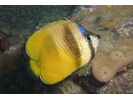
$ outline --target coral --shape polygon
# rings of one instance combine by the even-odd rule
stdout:
[[[91,12],[92,12],[99,6],[97,5],[84,5],[82,6],[78,6],[77,9],[78,11],[89,10]]]
[[[92,74],[92,73],[91,69],[92,71],[91,67],[91,63],[87,63],[87,64],[78,70],[74,72],[76,73],[73,74],[80,76],[78,77],[82,76],[86,76]],[[89,66],[89,67],[88,68],[88,66]]]
[[[59,84],[57,84],[52,88],[52,92],[49,93],[54,93],[59,94],[57,93],[62,94],[73,94],[78,93],[79,94],[83,94],[88,93],[82,89],[81,86],[75,83],[70,79],[67,79],[65,80]]]
[[[1,47],[5,50],[9,48],[10,47],[10,43],[8,41],[5,37],[3,37],[0,42],[1,42]]]
[[[0,51],[2,52],[8,49],[9,49],[9,47],[20,43],[22,40],[22,38],[18,37],[20,36],[13,36],[8,33],[9,32],[3,33],[1,30],[0,33],[0,39],[1,37],[0,42]],[[24,40],[25,39],[23,39],[23,40]]]
[[[132,49],[133,41],[133,35],[132,31],[133,27],[132,20],[133,20],[132,15],[133,14],[132,12],[133,6],[99,6],[99,7],[92,12],[91,12],[88,10],[80,11],[74,14],[71,20],[73,20],[84,26],[86,29],[95,33],[101,35],[101,39],[96,56],[94,58],[92,61],[92,68],[93,74],[96,78],[98,80],[102,82],[107,82],[111,80],[116,74],[118,70],[127,65],[133,62],[133,47]],[[78,20],[81,19],[82,17],[82,20]]]
[[[19,49],[23,48],[22,47],[22,44],[18,44],[17,46],[10,46],[9,50],[4,51],[0,56],[0,71],[1,75],[4,74],[5,74],[16,69],[18,67],[16,66],[15,66],[17,61],[18,63],[21,57],[19,53]],[[7,69],[9,70],[5,70],[5,68]]]
[[[97,88],[97,93],[132,93],[133,83],[132,84],[133,80],[133,76],[132,78],[133,70],[132,68],[131,68],[127,70],[122,73],[121,72],[109,82],[104,85],[103,87],[99,88]]]
[[[6,50],[10,47],[10,44],[7,39],[3,32],[0,32],[0,39],[1,37],[0,42],[0,51],[2,52]]]
[[[12,36],[11,38],[10,36],[8,40],[11,45],[14,45],[21,42],[23,40],[18,36]]]

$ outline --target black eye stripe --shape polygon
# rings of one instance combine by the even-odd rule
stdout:
[[[91,50],[91,57],[90,61],[94,58],[95,52],[95,50],[91,42],[89,42],[89,46]]]

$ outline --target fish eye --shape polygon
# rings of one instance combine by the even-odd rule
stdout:
[[[91,42],[92,40],[92,36],[87,36],[86,39],[87,42]]]

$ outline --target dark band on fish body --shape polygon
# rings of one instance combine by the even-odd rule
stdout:
[[[66,23],[63,28],[64,28],[65,32],[64,39],[64,43],[65,41],[66,47],[67,45],[72,54],[75,58],[73,59],[75,59],[81,56],[79,47],[78,46],[77,42],[74,37],[72,31]],[[75,61],[76,66],[80,66],[81,64],[81,59],[75,60],[76,62]]]

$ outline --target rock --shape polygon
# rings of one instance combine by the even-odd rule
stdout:
[[[75,13],[71,19],[75,21],[82,17],[83,19],[80,21],[78,23],[85,27],[87,30],[91,31],[96,34],[101,35],[101,40],[99,44],[97,52],[93,60],[92,61],[92,68],[93,74],[96,78],[98,80],[102,82],[107,82],[111,80],[116,74],[118,70],[127,65],[133,62],[133,50],[132,48],[133,42],[132,38],[133,39],[131,30],[133,29],[132,17],[131,17],[133,13],[132,12],[133,6],[99,6],[98,8],[91,12],[89,10],[85,10]],[[103,29],[103,26],[107,28],[106,29],[108,28],[108,30],[101,30],[101,26]],[[96,19],[97,21],[100,17],[101,20],[96,23]],[[100,26],[100,31],[99,29]]]

